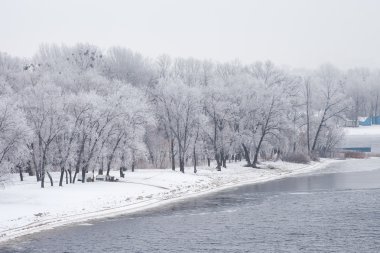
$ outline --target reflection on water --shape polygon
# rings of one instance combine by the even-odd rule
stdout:
[[[0,247],[0,252],[172,252],[380,252],[380,168],[380,159],[350,160],[334,164],[321,173],[283,179],[261,184],[239,187],[203,197],[179,202],[137,214],[112,218],[99,221],[88,222],[85,226],[69,226],[40,233],[18,239]],[[362,171],[358,171],[360,166]]]

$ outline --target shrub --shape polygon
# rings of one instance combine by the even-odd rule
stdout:
[[[312,161],[318,161],[319,162],[320,161],[320,157],[318,153],[311,153],[310,158]]]
[[[282,160],[288,162],[297,163],[301,163],[306,164],[310,162],[311,161],[310,157],[306,154],[300,153],[289,153],[285,155],[284,155]]]

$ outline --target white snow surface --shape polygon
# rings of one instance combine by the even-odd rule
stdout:
[[[380,135],[380,125],[374,125],[370,126],[361,126],[353,128],[349,127],[344,128],[344,131],[347,136],[356,135]]]
[[[243,163],[230,163],[220,172],[207,167],[199,167],[197,174],[192,173],[192,169],[188,167],[185,174],[167,169],[162,170],[156,169],[141,169],[134,172],[126,172],[125,178],[117,182],[103,182],[66,184],[62,187],[58,186],[59,173],[52,173],[55,185],[51,187],[50,182],[46,181],[44,190],[40,188],[34,177],[25,175],[23,183],[19,181],[18,175],[13,175],[12,182],[0,190],[0,242],[27,234],[68,224],[83,222],[89,220],[130,213],[157,206],[188,197],[193,197],[240,185],[263,182],[319,169],[334,161],[326,159],[319,162],[313,162],[307,165],[282,162],[266,162],[261,165],[261,169],[243,167]],[[115,176],[119,173],[114,171]]]

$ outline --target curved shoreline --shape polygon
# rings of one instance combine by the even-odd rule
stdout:
[[[86,221],[95,220],[122,215],[135,213],[141,211],[166,205],[177,201],[209,194],[224,190],[231,188],[252,184],[263,183],[288,177],[318,170],[326,167],[333,162],[338,160],[326,159],[317,163],[313,163],[291,171],[286,171],[281,174],[275,175],[268,175],[261,178],[253,178],[245,180],[233,182],[222,183],[219,185],[214,185],[206,189],[199,188],[194,192],[186,192],[174,193],[171,195],[164,197],[154,197],[133,203],[92,211],[58,217],[54,217],[32,222],[28,224],[0,231],[0,244],[10,240],[30,234],[67,225],[81,223]]]

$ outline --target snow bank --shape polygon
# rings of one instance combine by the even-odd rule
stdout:
[[[347,136],[356,135],[380,135],[380,125],[373,125],[371,126],[361,126],[354,128],[344,128],[344,131]]]
[[[0,191],[0,206],[1,210],[0,223],[0,242],[23,235],[67,224],[122,214],[130,213],[168,203],[181,199],[191,197],[245,184],[263,182],[318,169],[332,162],[334,160],[324,160],[318,164],[314,162],[308,165],[296,164],[281,162],[267,162],[262,165],[263,169],[244,168],[242,163],[230,163],[227,168],[219,172],[206,167],[200,167],[197,174],[192,173],[190,167],[184,175],[178,171],[150,169],[138,170],[134,172],[126,172],[125,178],[118,182],[104,182],[84,183],[78,182],[61,187],[55,186],[51,188],[48,181],[45,189],[41,189],[33,177],[26,176],[24,182],[18,182],[16,174],[13,184]],[[58,180],[59,174],[53,174],[54,178]]]

